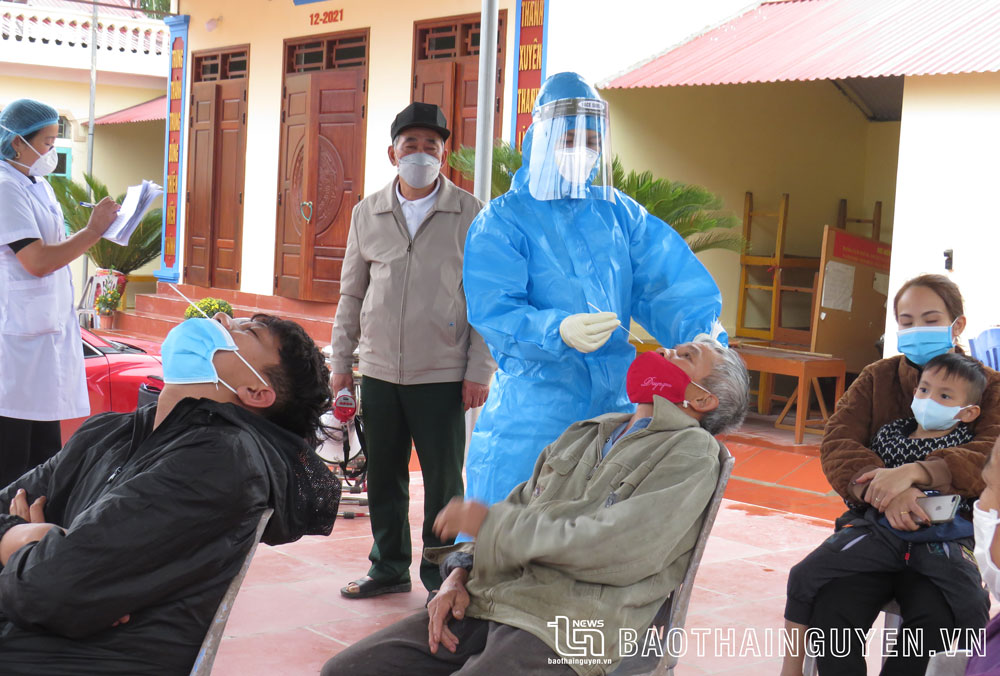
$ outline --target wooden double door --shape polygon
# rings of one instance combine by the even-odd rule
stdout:
[[[247,79],[193,82],[190,117],[188,181],[186,196],[184,282],[196,285],[239,290],[241,271],[244,175],[245,171]]]
[[[415,26],[412,101],[435,104],[441,108],[447,118],[451,134],[446,143],[446,150],[452,152],[463,147],[475,147],[478,110],[479,76],[479,15],[467,15],[443,19],[419,22]],[[494,118],[494,138],[501,138],[503,121],[502,99],[504,86],[506,11],[499,13],[497,68],[495,75]],[[473,191],[473,181],[464,178],[459,171],[448,166],[442,170],[452,181],[467,191]]]
[[[274,290],[276,296],[335,303],[339,297],[339,282],[353,207],[362,197],[361,189],[364,169],[367,66],[355,66],[285,74],[283,91]]]

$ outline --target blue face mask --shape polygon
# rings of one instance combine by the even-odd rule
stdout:
[[[922,366],[931,359],[947,352],[954,346],[952,334],[953,323],[948,326],[923,326],[904,329],[897,332],[897,349],[916,365]]]
[[[232,351],[254,374],[265,386],[269,385],[260,375],[238,352],[238,348],[228,331],[217,321],[205,318],[191,318],[174,327],[167,335],[161,347],[161,352],[164,382],[170,384],[220,383],[236,395],[236,390],[219,377],[213,362],[215,352],[221,350]]]
[[[914,397],[911,405],[911,409],[917,421],[923,429],[933,431],[941,431],[950,429],[960,422],[956,417],[965,407],[961,406],[948,407],[941,404],[929,397],[923,399]]]

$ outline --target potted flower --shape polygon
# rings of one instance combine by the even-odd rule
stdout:
[[[109,289],[100,294],[95,301],[95,307],[98,313],[99,328],[106,329],[112,328],[112,323],[113,313],[118,309],[121,299],[121,295],[117,289]]]
[[[213,318],[215,314],[221,312],[234,317],[232,305],[225,300],[207,297],[195,302],[199,309],[189,306],[185,309],[184,316],[185,319],[203,317]]]

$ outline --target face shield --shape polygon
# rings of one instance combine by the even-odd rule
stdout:
[[[528,159],[529,191],[536,200],[550,200],[567,198],[615,200],[612,182],[612,163],[607,103],[599,99],[572,98],[557,100],[539,107],[533,113],[531,150]]]

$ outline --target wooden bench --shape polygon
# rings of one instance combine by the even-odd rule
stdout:
[[[733,347],[743,359],[748,370],[759,371],[763,382],[767,373],[797,377],[797,385],[775,423],[775,427],[785,429],[795,429],[795,444],[801,444],[806,431],[821,434],[829,416],[819,385],[818,378],[827,377],[836,378],[835,400],[839,400],[844,391],[846,370],[846,362],[842,359],[813,353],[779,349],[762,346],[737,345]],[[821,415],[817,420],[808,418],[812,390],[815,390]],[[790,425],[784,422],[793,404],[796,408],[795,425]],[[770,397],[765,391],[765,387],[761,387],[760,400],[768,406]]]

